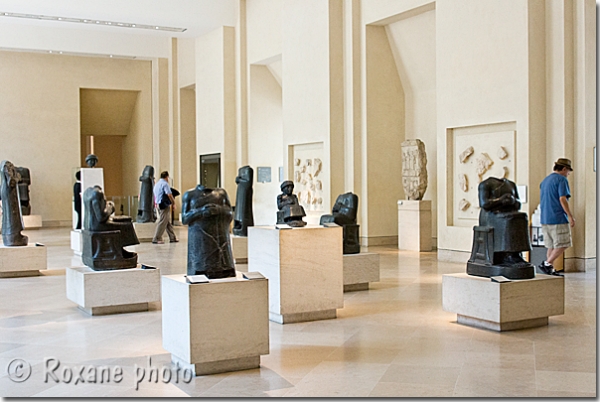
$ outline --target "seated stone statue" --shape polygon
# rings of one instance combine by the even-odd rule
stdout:
[[[96,185],[85,190],[83,196],[83,201],[85,213],[82,235],[83,241],[82,259],[85,265],[95,270],[111,270],[137,267],[137,254],[126,250],[122,247],[139,244],[139,241],[135,232],[131,218],[127,216],[111,216],[114,212],[114,206],[111,201],[107,203],[101,187]]]
[[[188,225],[188,252],[187,275],[205,275],[210,279],[232,277],[236,276],[230,240],[229,230],[232,219],[232,208],[226,191],[220,188],[212,189],[199,185],[193,189],[187,191],[182,198],[182,223]]]
[[[529,279],[535,276],[534,267],[522,258],[522,252],[531,250],[528,228],[527,214],[518,211],[521,205],[519,199],[516,184],[509,180],[490,177],[478,185],[480,207],[479,226],[475,226],[472,253],[467,265],[467,274],[486,277],[497,276],[503,276],[510,279]]]
[[[19,196],[22,214],[23,216],[30,215],[31,213],[30,197],[29,192],[29,187],[31,183],[30,172],[29,168],[23,167],[16,167],[17,170],[20,176],[20,179],[18,183]]]
[[[358,196],[350,192],[338,196],[332,210],[332,215],[322,215],[320,219],[320,224],[323,225],[326,223],[335,223],[343,227],[343,254],[353,254],[360,253],[359,230],[359,225],[356,224],[356,220],[358,208]]]
[[[306,214],[303,207],[299,204],[297,196],[293,193],[294,185],[292,181],[287,180],[281,183],[280,187],[282,194],[278,195],[277,200],[278,211],[277,214],[277,224],[287,224],[293,227],[302,227],[307,224],[302,219]]]
[[[138,212],[136,220],[137,223],[151,223],[156,221],[156,217],[153,198],[154,176],[154,169],[152,166],[146,165],[139,179],[141,186],[139,197]]]
[[[21,234],[23,227],[22,214],[18,194],[18,184],[20,177],[16,167],[10,162],[5,160],[0,163],[1,180],[0,187],[0,196],[2,204],[2,237],[4,246],[27,246],[28,242],[28,237]]]
[[[253,192],[253,169],[249,166],[246,166],[239,168],[236,180],[237,187],[236,200],[235,214],[233,230],[233,234],[246,237],[248,234],[248,227],[254,226],[252,202]]]

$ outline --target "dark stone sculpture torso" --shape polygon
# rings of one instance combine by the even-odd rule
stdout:
[[[137,223],[144,223],[155,222],[156,218],[153,199],[154,175],[154,167],[147,165],[144,169],[139,179],[141,186],[139,197],[138,212],[136,220]]]
[[[187,275],[194,275],[204,274],[210,279],[232,277],[236,275],[230,240],[229,229],[233,217],[231,205],[226,191],[220,188],[212,189],[199,185],[185,193],[182,199],[182,223],[188,225],[188,254]]]
[[[531,250],[528,227],[528,219],[526,214],[519,211],[521,205],[515,183],[507,179],[501,179],[490,177],[478,185],[480,209],[479,226],[474,227],[474,235],[472,255],[467,264],[467,274],[486,277],[500,275],[512,279],[527,279],[535,276],[534,267],[522,258],[521,252]]]
[[[307,224],[302,219],[306,214],[303,207],[299,204],[297,196],[293,192],[294,185],[292,181],[284,181],[281,185],[282,194],[278,194],[277,201],[278,210],[277,215],[277,224],[287,224],[293,227],[302,227]]]
[[[109,270],[137,267],[137,254],[123,249],[123,247],[138,244],[139,242],[130,217],[124,216],[117,216],[111,217],[114,211],[114,204],[106,202],[101,186],[94,186],[86,189],[83,195],[83,201],[86,213],[84,220],[82,260],[84,264],[96,270]]]
[[[249,166],[246,166],[239,168],[236,180],[237,187],[236,200],[235,214],[233,230],[233,234],[246,237],[248,234],[248,227],[254,226],[252,196],[253,198],[253,169]]]
[[[350,192],[338,196],[332,210],[332,215],[321,215],[320,222],[321,226],[326,223],[335,223],[343,227],[343,236],[344,240],[343,247],[343,254],[353,254],[360,253],[359,230],[359,225],[356,224],[356,220],[358,208],[358,196]]]
[[[20,178],[16,168],[10,161],[2,161],[0,165],[1,178],[0,191],[0,195],[2,202],[2,237],[4,246],[26,246],[28,243],[28,237],[21,234],[23,227],[21,208],[19,201],[18,190],[18,182]]]
[[[20,176],[20,179],[18,183],[19,195],[20,202],[22,214],[23,216],[31,214],[31,209],[29,191],[29,187],[31,183],[30,172],[29,168],[23,167],[16,167],[17,170]]]

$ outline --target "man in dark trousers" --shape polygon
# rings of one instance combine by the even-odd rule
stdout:
[[[545,245],[547,249],[547,259],[538,266],[539,270],[544,273],[554,275],[560,275],[555,270],[553,266],[553,262],[562,255],[565,250],[572,245],[571,233],[570,228],[575,227],[575,220],[569,208],[568,200],[571,196],[567,178],[573,170],[571,166],[571,160],[564,158],[559,158],[554,165],[553,172],[544,179],[540,186],[540,196],[541,222]]]
[[[170,242],[178,242],[170,220],[170,212],[175,209],[175,201],[170,187],[168,182],[169,176],[167,170],[160,173],[160,180],[155,185],[153,190],[155,201],[159,210],[159,217],[154,237],[152,243],[155,244],[164,244],[162,237],[166,229]]]

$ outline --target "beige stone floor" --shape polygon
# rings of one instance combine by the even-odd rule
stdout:
[[[170,356],[161,346],[161,311],[93,317],[87,316],[65,297],[64,267],[82,264],[70,251],[68,229],[44,229],[27,232],[31,240],[47,244],[49,271],[39,277],[0,279],[0,396],[63,397],[67,396],[124,397],[172,397],[183,396],[232,397],[255,396],[418,397],[491,397],[596,397],[596,271],[566,274],[566,303],[564,316],[551,317],[548,327],[501,333],[497,333],[458,325],[454,314],[442,311],[441,294],[441,275],[465,271],[464,265],[437,261],[435,253],[400,252],[392,247],[372,247],[368,251],[381,253],[381,281],[372,285],[370,290],[345,294],[344,308],[338,310],[338,319],[286,325],[270,323],[270,354],[262,357],[260,369],[198,377],[186,384],[144,382],[135,390],[134,367],[145,367],[150,355],[153,367],[169,364]],[[124,369],[124,380],[117,384],[83,384],[44,382],[43,360],[49,357],[60,359],[61,367],[119,365]],[[185,228],[177,228],[181,243],[158,245],[146,243],[134,247],[141,262],[158,266],[164,274],[185,273],[187,248]],[[15,358],[25,359],[32,367],[32,376],[26,381],[18,384],[8,379],[6,367]]]

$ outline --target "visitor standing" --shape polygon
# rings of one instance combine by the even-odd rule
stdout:
[[[172,225],[170,221],[170,211],[175,209],[175,201],[170,187],[168,182],[169,176],[167,170],[160,173],[160,180],[155,185],[153,191],[155,202],[159,210],[159,217],[154,237],[152,243],[155,244],[164,244],[162,237],[166,229],[170,242],[178,242]]]

